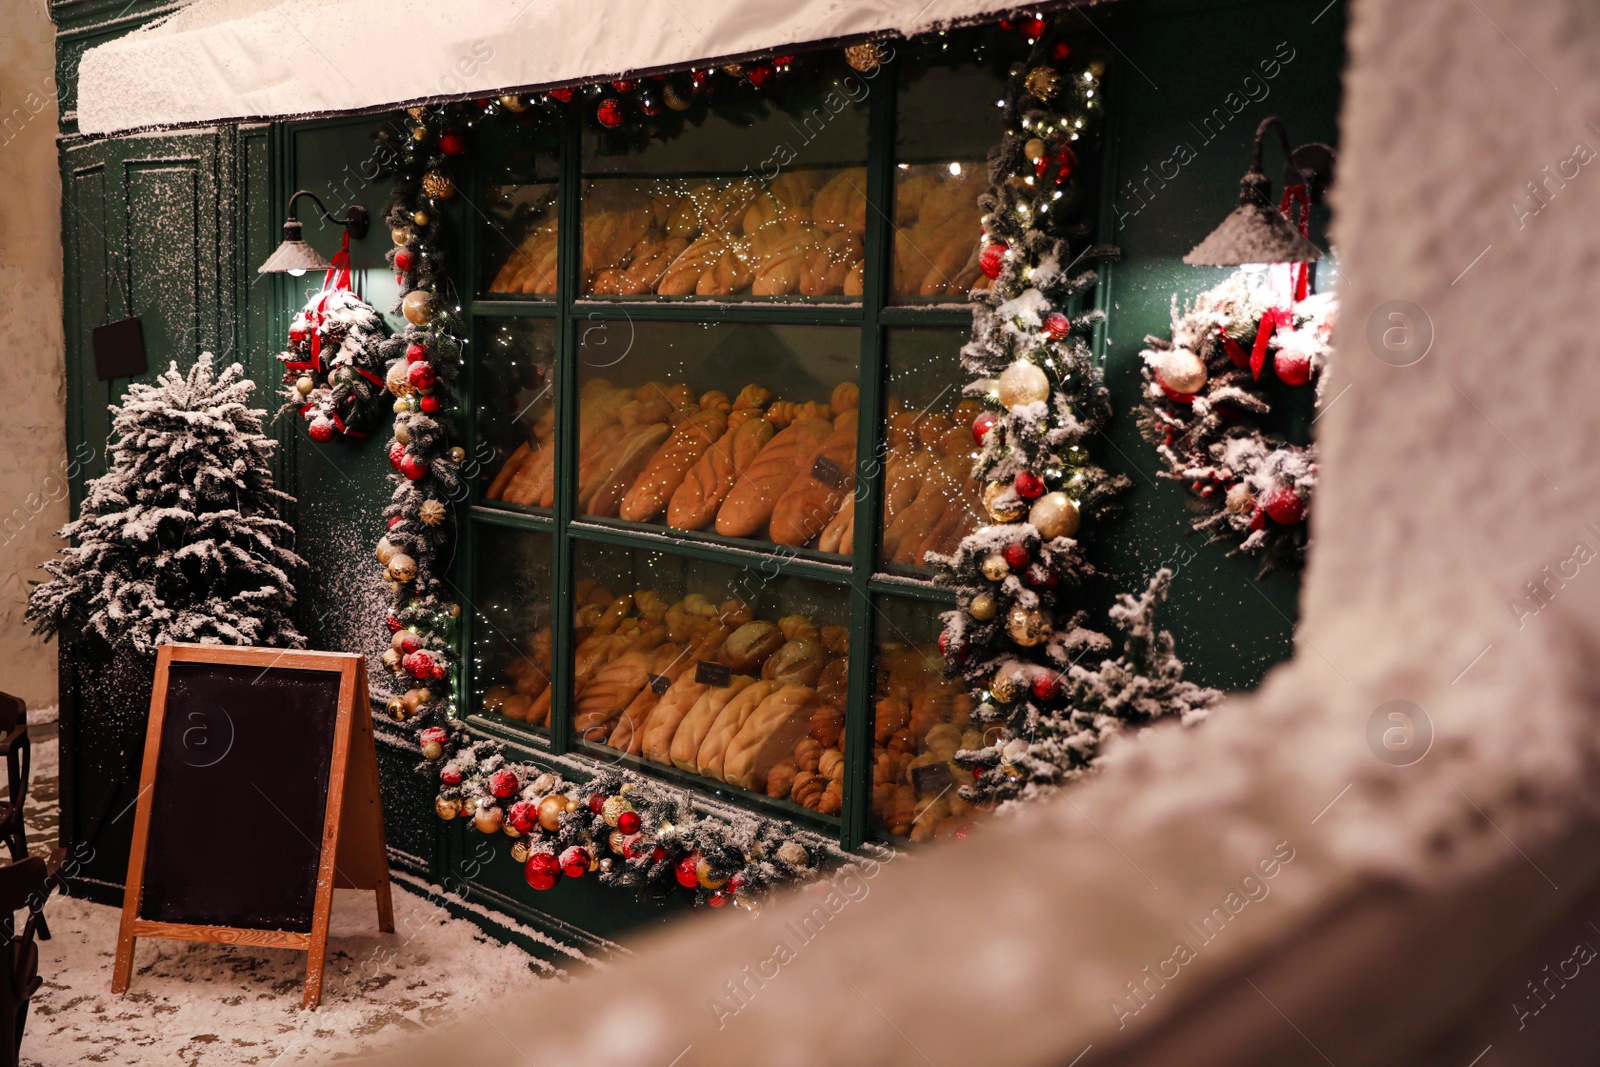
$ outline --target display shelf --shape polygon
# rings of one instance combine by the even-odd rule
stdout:
[[[618,520],[597,521],[577,520],[570,525],[569,532],[576,539],[616,546],[663,552],[710,562],[723,563],[772,575],[798,576],[820,581],[843,584],[851,580],[851,570],[846,560],[807,550],[774,550],[771,546],[738,539],[722,537],[713,533],[677,531],[649,525]]]

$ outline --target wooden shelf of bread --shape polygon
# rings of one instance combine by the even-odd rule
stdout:
[[[746,177],[697,184],[662,180],[652,183],[659,191],[621,189],[617,179],[592,182],[583,208],[580,293],[591,296],[732,297],[862,297],[867,212],[865,167],[832,171],[788,169],[765,184]],[[978,167],[961,176],[944,176],[930,168],[920,168],[897,185],[893,293],[903,297],[960,297],[988,283],[978,268],[980,217],[977,200],[987,184]],[[557,228],[553,216],[534,227],[498,270],[486,292],[501,294],[552,295],[556,292]]]

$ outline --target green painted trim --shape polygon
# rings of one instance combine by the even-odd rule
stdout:
[[[954,607],[957,601],[957,595],[953,589],[937,586],[926,580],[879,573],[869,579],[868,586],[873,592],[903,598],[915,599]]]
[[[796,301],[768,298],[737,302],[724,302],[668,298],[664,300],[583,300],[574,302],[573,313],[588,321],[680,322],[724,324],[806,325],[860,326],[865,314],[861,304],[803,304]]]
[[[569,524],[569,536],[577,540],[759,570],[765,574],[800,577],[815,581],[841,585],[851,583],[851,569],[836,563],[827,563],[763,549],[751,549],[720,544],[704,536],[691,539],[665,536],[655,532],[645,533],[583,521]]]
[[[505,506],[476,504],[470,507],[468,514],[469,519],[474,522],[514,529],[531,531],[549,534],[554,532],[555,524],[553,516],[540,512],[526,511]]]

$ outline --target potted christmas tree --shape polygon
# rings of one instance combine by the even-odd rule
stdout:
[[[290,617],[295,603],[293,574],[303,563],[292,550],[293,529],[280,518],[280,508],[293,499],[275,488],[267,462],[276,443],[260,432],[265,412],[247,406],[254,387],[237,363],[216,374],[213,356],[206,352],[185,376],[174,363],[154,384],[133,384],[114,416],[110,468],[91,483],[78,517],[58,533],[72,542],[43,566],[52,576],[32,591],[27,616],[38,634],[62,637],[62,843],[75,850],[75,867],[91,896],[112,896],[124,876],[156,647],[163,643],[188,642],[296,648],[306,644]]]

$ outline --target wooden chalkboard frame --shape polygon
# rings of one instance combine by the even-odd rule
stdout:
[[[302,1008],[315,1009],[320,1001],[333,888],[369,889],[375,892],[380,931],[392,934],[395,930],[364,657],[358,654],[224,646],[174,644],[161,647],[158,652],[112,986],[113,994],[125,993],[130,982],[135,940],[144,937],[296,949],[308,953]],[[139,918],[150,824],[167,699],[169,666],[174,662],[219,664],[339,674],[340,685],[310,933],[155,921]]]

